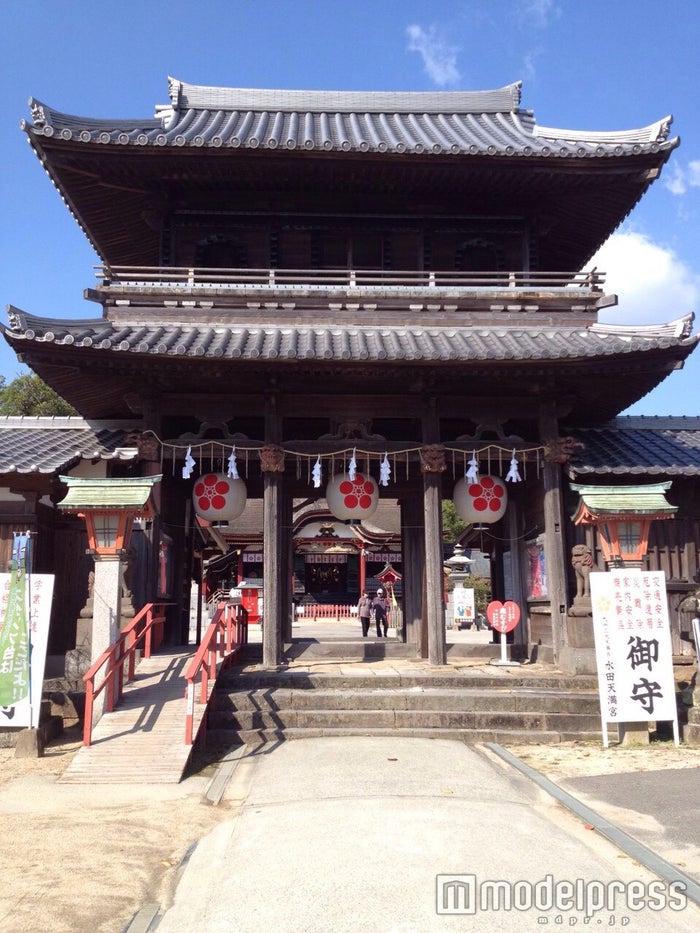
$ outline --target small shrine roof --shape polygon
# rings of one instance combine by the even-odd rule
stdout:
[[[52,474],[69,469],[80,460],[132,460],[137,454],[136,447],[127,442],[128,433],[134,430],[133,422],[102,421],[94,422],[75,416],[0,416],[0,474],[26,474],[33,473]]]
[[[669,489],[671,482],[662,483],[627,486],[621,485],[594,486],[571,484],[572,490],[579,493],[580,501],[575,520],[585,517],[589,520],[593,518],[625,517],[631,514],[661,517],[670,517],[678,510],[678,506],[671,505],[664,496]]]
[[[86,509],[141,509],[146,506],[154,486],[162,479],[162,475],[156,475],[125,477],[79,477],[62,475],[58,477],[68,488],[67,494],[59,504],[59,508],[68,511]]]

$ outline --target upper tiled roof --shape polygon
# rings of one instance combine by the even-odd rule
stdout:
[[[62,113],[33,98],[30,102],[33,124],[23,122],[22,127],[33,135],[92,144],[145,147],[219,147],[303,150],[537,157],[615,157],[672,150],[677,144],[677,138],[668,139],[671,116],[639,129],[613,132],[577,131],[538,126],[531,111],[520,109],[520,82],[489,91],[408,92],[311,91],[225,88],[193,85],[171,78],[169,82],[170,104],[156,107],[156,118],[107,120],[86,118]]]
[[[700,475],[700,417],[619,416],[599,428],[572,430],[572,434],[586,446],[573,457],[568,466],[570,476],[596,475]]]
[[[45,417],[25,416],[0,416],[0,474],[17,473],[39,473],[52,474],[68,469],[81,459],[125,460],[132,459],[136,454],[135,447],[126,445],[126,436],[134,427],[123,422],[91,422],[76,416]]]
[[[559,325],[551,327],[544,321],[525,326],[496,323],[491,326],[374,326],[339,324],[225,324],[160,323],[146,320],[112,322],[105,319],[79,321],[41,318],[10,308],[11,328],[0,327],[17,353],[27,344],[52,344],[156,356],[262,361],[273,360],[391,361],[396,362],[427,361],[567,360],[629,354],[678,347],[692,349],[700,335],[691,336],[692,314],[663,325],[637,327],[594,324],[588,327]]]

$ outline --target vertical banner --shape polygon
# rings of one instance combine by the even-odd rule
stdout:
[[[0,726],[28,728],[38,724],[41,703],[54,577],[50,575],[34,575],[30,573],[29,535],[15,535],[9,573],[0,574]]]
[[[644,572],[639,569],[590,573],[590,583],[603,738],[603,745],[607,746],[607,722],[671,721],[674,725],[674,739],[678,745],[678,723],[669,618],[664,574],[660,572]]]

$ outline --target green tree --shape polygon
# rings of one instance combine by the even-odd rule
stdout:
[[[449,499],[442,499],[442,516],[443,538],[445,542],[451,543],[456,541],[460,533],[466,529],[467,525],[458,515],[453,502]]]
[[[0,377],[0,415],[73,415],[77,414],[76,410],[35,374],[24,374],[18,376],[5,385],[4,377]]]

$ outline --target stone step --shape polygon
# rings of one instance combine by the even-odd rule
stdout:
[[[210,711],[208,718],[208,728],[238,731],[279,729],[285,732],[289,729],[344,728],[358,732],[368,728],[435,730],[504,730],[543,731],[576,733],[592,731],[601,724],[599,715],[561,712],[496,712],[441,709],[315,709],[269,709],[230,711]]]
[[[236,712],[264,710],[274,711],[295,709],[350,710],[366,709],[413,710],[445,710],[469,712],[509,712],[532,713],[551,712],[599,715],[599,704],[597,694],[567,693],[524,688],[486,691],[480,689],[422,688],[309,689],[295,689],[282,687],[264,691],[252,690],[226,691],[218,688],[214,700],[216,712]]]
[[[354,736],[369,736],[447,739],[461,741],[468,744],[491,742],[502,744],[556,744],[569,741],[582,741],[601,742],[601,729],[583,732],[577,732],[488,728],[484,729],[456,728],[379,728],[315,727],[307,728],[241,730],[235,734],[228,730],[207,729],[207,741],[209,745],[228,747],[234,742],[244,743],[250,747],[260,744],[305,738]]]
[[[223,671],[217,682],[220,689],[245,690],[287,687],[298,689],[387,689],[400,687],[465,689],[470,688],[481,690],[527,688],[534,690],[597,694],[597,680],[594,676],[539,673],[535,675],[522,673],[517,669],[509,668],[507,673],[488,673],[481,667],[473,671],[445,669],[433,672],[422,670],[411,671],[410,661],[402,670],[364,672],[351,669],[330,672],[313,672],[303,669],[283,669],[276,671],[268,671],[234,665]]]

